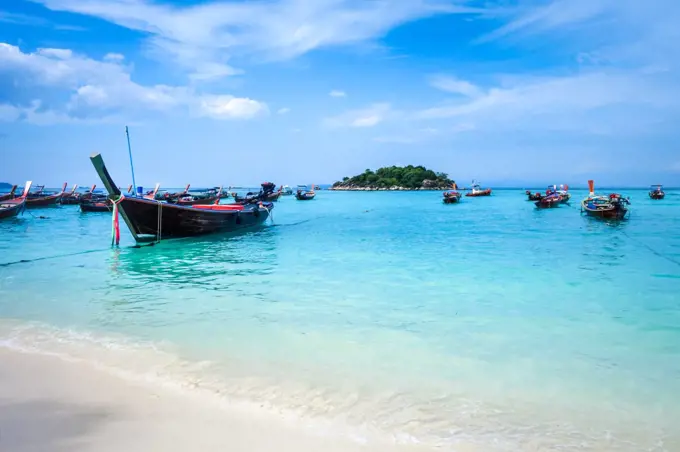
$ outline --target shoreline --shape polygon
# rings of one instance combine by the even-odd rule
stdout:
[[[332,452],[366,451],[387,452],[411,452],[427,450],[416,446],[367,443],[309,431],[303,425],[265,411],[249,410],[222,404],[217,404],[147,382],[133,382],[108,373],[84,362],[70,361],[59,357],[19,351],[0,346],[0,448],[20,452],[39,451],[43,452],[58,451],[104,452],[113,451],[145,452],[152,450],[171,452],[224,450],[250,452],[290,451],[301,452],[316,452],[322,450]]]

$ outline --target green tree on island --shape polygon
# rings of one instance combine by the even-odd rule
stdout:
[[[409,189],[415,189],[423,187],[428,188],[449,187],[455,182],[448,178],[448,174],[441,172],[435,172],[422,166],[415,166],[409,165],[405,167],[392,166],[380,168],[374,172],[368,168],[363,173],[353,177],[345,177],[340,181],[334,183],[332,187],[343,187],[382,188],[399,187]]]

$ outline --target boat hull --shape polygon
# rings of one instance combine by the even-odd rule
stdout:
[[[484,190],[476,192],[470,192],[466,193],[465,197],[477,197],[490,196],[492,192],[491,189],[488,189]]]
[[[607,207],[609,208],[593,209],[588,206],[585,200],[582,204],[582,211],[587,215],[591,217],[605,219],[622,219],[628,214],[628,209],[621,206],[615,207],[617,206]]]
[[[649,195],[650,198],[655,200],[659,200],[664,199],[665,195],[665,193],[660,193],[650,192]]]
[[[80,204],[80,208],[82,212],[110,212],[112,209],[112,205],[111,201],[104,201],[106,202],[98,201],[93,202],[89,201],[85,201]]]
[[[229,211],[202,209],[186,206],[173,205],[140,198],[124,198],[119,203],[119,209],[127,217],[128,223],[135,237],[144,236],[154,236],[158,239],[165,239],[191,237],[220,232],[228,232],[256,226],[263,224],[268,217],[272,206],[254,206],[249,209]]]
[[[315,196],[315,194],[313,193],[295,193],[297,194],[295,196],[297,200],[305,201],[303,200],[313,200]]]
[[[62,197],[61,192],[60,194],[50,195],[46,196],[30,197],[26,199],[26,207],[45,207],[58,205]]]
[[[25,206],[25,201],[22,199],[16,201],[12,200],[0,202],[0,219],[12,218],[17,216],[24,210]]]

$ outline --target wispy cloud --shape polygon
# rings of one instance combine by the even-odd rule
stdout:
[[[329,96],[338,98],[341,97],[345,97],[347,96],[345,92],[343,91],[337,90],[333,90],[329,92]]]
[[[454,118],[476,126],[497,127],[502,124],[536,130],[545,128],[554,129],[594,130],[593,125],[598,124],[598,130],[615,130],[621,127],[634,127],[641,123],[640,111],[678,111],[680,107],[680,93],[671,94],[668,90],[675,86],[671,77],[650,75],[639,72],[617,71],[605,72],[599,71],[568,76],[547,78],[525,77],[514,77],[510,85],[498,86],[474,90],[482,94],[466,100],[428,108],[415,113],[415,118],[426,120]],[[600,121],[593,122],[593,114],[600,116]]]
[[[172,6],[144,0],[34,0],[53,10],[73,12],[97,17],[125,27],[149,34],[148,45],[156,54],[171,57],[200,79],[230,75],[234,69],[226,62],[236,56],[253,55],[270,60],[290,59],[319,48],[360,43],[379,39],[394,27],[413,20],[443,14],[474,13],[482,10],[461,6],[451,0],[403,0],[381,1],[331,0],[304,1],[296,0],[275,0],[268,2],[203,2],[190,6]],[[203,64],[209,67],[204,72]]]
[[[290,108],[284,107],[282,108],[280,108],[277,112],[277,114],[282,115],[289,113],[291,111]]]
[[[46,19],[41,17],[5,11],[0,11],[0,23],[8,23],[18,25],[38,27],[51,27],[56,30],[69,31],[82,31],[86,30],[85,28],[71,25],[54,23]]]
[[[106,117],[116,112],[125,111],[130,113],[148,111],[164,112],[184,108],[192,114],[220,119],[249,119],[268,113],[267,104],[248,98],[238,98],[229,95],[198,92],[192,87],[160,85],[144,86],[131,80],[131,68],[122,64],[123,56],[118,54],[108,54],[100,61],[75,53],[69,49],[43,48],[31,53],[25,53],[18,47],[0,42],[0,74],[4,73],[13,78],[15,84],[23,89],[19,91],[29,93],[34,88],[49,88],[68,97],[68,102],[51,106],[55,114],[61,114],[75,118]],[[14,110],[5,109],[5,115],[21,113],[16,119],[30,117],[46,109],[41,103],[37,105],[31,97],[23,100],[24,106],[17,104]]]
[[[469,97],[477,97],[484,93],[480,88],[467,81],[458,79],[454,77],[438,74],[440,75],[434,75],[429,78],[430,85],[440,90],[451,93],[463,95]]]
[[[324,124],[329,127],[337,128],[341,127],[368,128],[376,126],[386,120],[397,116],[398,112],[392,111],[390,103],[377,103],[363,109],[351,110],[341,114],[324,120]]]

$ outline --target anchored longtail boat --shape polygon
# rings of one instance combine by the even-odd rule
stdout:
[[[530,190],[526,190],[525,193],[527,196],[527,200],[530,201],[539,201],[543,196],[543,194],[539,192],[532,193]]]
[[[620,194],[614,193],[607,196],[594,194],[594,181],[589,179],[588,183],[590,191],[589,196],[581,202],[581,210],[588,215],[599,218],[610,219],[623,219],[629,211],[627,207],[630,203],[629,198],[623,198]]]
[[[75,205],[80,204],[81,194],[76,192],[78,188],[77,183],[69,193],[64,193],[60,201],[61,205]]]
[[[40,207],[53,206],[58,204],[63,196],[66,189],[67,183],[64,183],[61,192],[53,194],[43,194],[44,186],[41,186],[37,193],[29,193],[26,199],[26,207]]]
[[[535,204],[537,208],[551,208],[558,207],[562,202],[562,196],[555,190],[554,186],[548,188],[545,195],[542,195],[541,197]]]
[[[462,197],[461,193],[457,190],[457,185],[454,183],[451,191],[447,191],[443,193],[443,202],[446,204],[454,204],[459,203]]]
[[[211,233],[226,232],[262,225],[267,218],[274,205],[255,198],[249,204],[230,207],[215,204],[209,205],[183,206],[140,197],[123,195],[109,174],[100,154],[94,154],[90,158],[98,174],[111,197],[114,205],[114,216],[118,211],[122,216],[136,242],[148,242],[166,239],[198,236]]]
[[[662,185],[653,185],[650,190],[649,195],[651,199],[659,200],[664,199],[665,195],[665,193],[663,190]]]
[[[23,194],[19,197],[11,199],[0,201],[0,219],[12,218],[18,216],[25,209],[27,196],[30,190],[32,182],[28,180],[24,188]]]
[[[4,201],[14,199],[15,197],[15,192],[17,188],[17,185],[13,185],[10,192],[5,194],[0,195],[0,201]]]
[[[310,200],[314,199],[315,196],[314,185],[312,185],[311,190],[307,190],[307,186],[303,185],[301,185],[297,187],[297,188],[295,196],[297,200]]]

